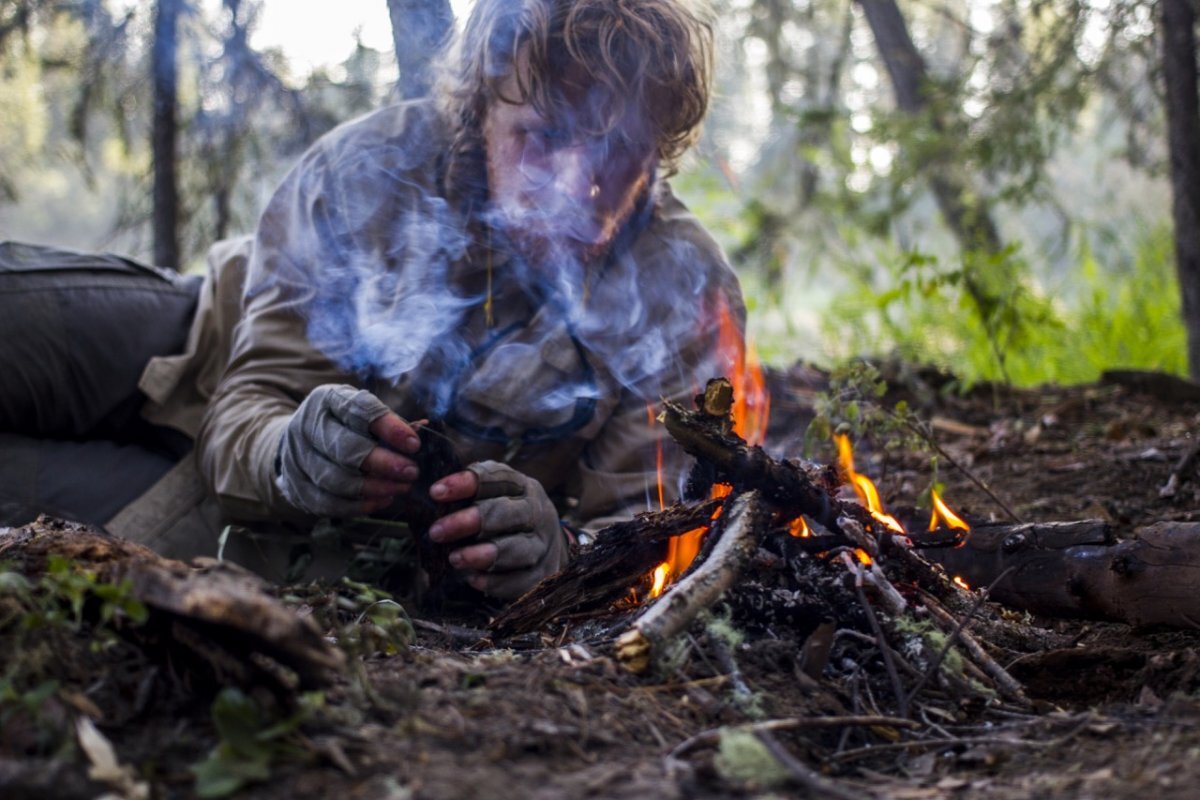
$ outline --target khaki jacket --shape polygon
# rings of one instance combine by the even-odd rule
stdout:
[[[744,310],[737,282],[717,244],[661,182],[603,264],[534,270],[512,255],[485,223],[486,209],[463,199],[451,184],[446,127],[428,103],[409,103],[384,109],[339,127],[318,142],[284,180],[261,217],[255,237],[217,244],[209,255],[210,272],[185,354],[151,361],[140,383],[149,400],[143,416],[196,437],[199,470],[229,517],[248,520],[297,518],[275,485],[275,455],[288,419],[308,393],[321,384],[344,383],[368,388],[406,419],[443,418],[464,462],[500,459],[542,482],[569,524],[590,529],[659,505],[659,470],[667,503],[677,496],[688,463],[654,419],[661,397],[686,400],[728,367],[717,347],[717,322],[725,307],[740,340]]]

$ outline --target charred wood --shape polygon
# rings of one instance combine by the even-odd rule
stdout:
[[[757,548],[767,513],[757,492],[752,491],[737,496],[710,530],[709,535],[719,537],[710,555],[699,567],[673,586],[618,639],[616,645],[616,657],[626,669],[636,673],[644,671],[654,660],[666,642],[686,629],[701,611],[712,606],[726,589],[736,582],[743,568]]]
[[[724,427],[721,420],[701,412],[688,412],[676,403],[665,401],[662,418],[670,435],[690,454],[713,468],[715,481],[733,486],[735,491],[758,490],[769,503],[795,516],[804,514],[826,527],[832,527],[836,515],[831,504],[832,495],[840,482],[834,469],[772,459],[761,447],[747,445],[745,441]]]
[[[630,521],[615,524],[599,532],[593,544],[581,550],[565,569],[541,582],[497,616],[491,624],[491,631],[499,636],[510,636],[532,630],[560,615],[579,609],[611,604],[628,595],[631,588],[664,559],[669,539],[708,524],[721,503],[715,500],[691,506],[676,505],[663,511],[643,514]]]
[[[975,529],[964,548],[931,552],[932,558],[976,586],[996,581],[991,598],[1006,605],[1046,616],[1107,620],[1140,626],[1159,625],[1200,629],[1200,599],[1196,577],[1200,564],[1200,523],[1161,523],[1137,530],[1133,538],[1118,542],[1110,527],[1100,520],[1069,523],[1045,523],[1016,526],[986,526]]]

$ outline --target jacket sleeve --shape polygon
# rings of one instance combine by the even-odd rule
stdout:
[[[328,229],[327,189],[329,166],[325,157],[318,153],[307,156],[279,187],[260,220],[247,267],[242,317],[235,330],[228,365],[204,416],[197,439],[197,454],[202,474],[226,513],[243,520],[297,515],[283,499],[274,483],[274,464],[279,443],[291,415],[309,392],[324,383],[347,382],[347,376],[309,343],[304,309],[315,299],[317,269],[335,256],[333,245],[322,232]]]
[[[433,188],[443,136],[431,104],[409,103],[385,108],[333,130],[311,148],[281,184],[261,216],[248,261],[241,319],[235,330],[228,365],[203,418],[196,445],[201,471],[226,512],[237,518],[298,517],[275,486],[275,459],[284,430],[297,407],[316,387],[331,383],[366,384],[377,375],[380,360],[363,348],[386,348],[403,341],[405,318],[395,310],[396,278],[415,264],[426,269],[449,245],[460,247],[455,218]]]

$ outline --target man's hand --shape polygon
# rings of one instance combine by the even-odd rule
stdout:
[[[419,450],[420,441],[415,431],[372,393],[349,386],[328,384],[317,388],[306,398],[293,415],[282,438],[277,463],[276,483],[287,500],[300,511],[316,516],[346,517],[372,513],[388,507],[396,495],[408,492],[418,474],[417,464],[404,454],[413,455]]]
[[[539,482],[502,463],[487,461],[470,465],[467,470],[447,476],[430,486],[430,496],[438,502],[473,500],[472,505],[441,518],[430,528],[429,535],[434,541],[451,543],[478,536],[479,542],[452,551],[449,557],[452,566],[468,573],[467,581],[475,588],[500,599],[517,598],[543,578],[556,572],[567,562],[568,542],[556,510]]]

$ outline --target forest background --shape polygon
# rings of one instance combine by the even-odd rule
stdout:
[[[726,248],[744,283],[753,338],[763,360],[784,366],[802,358],[827,366],[854,355],[891,353],[948,368],[966,383],[996,379],[1021,385],[1090,381],[1107,367],[1145,368],[1189,375],[1189,326],[1193,378],[1200,367],[1200,123],[1197,113],[1196,0],[712,0],[718,32],[716,96],[701,142],[672,185]],[[182,270],[203,269],[203,252],[218,238],[252,231],[257,215],[284,173],[311,142],[335,125],[390,101],[427,91],[427,66],[443,32],[470,9],[468,0],[376,0],[385,12],[345,43],[344,58],[313,68],[295,55],[306,41],[337,47],[329,31],[304,16],[327,4],[273,0],[270,14],[287,14],[294,39],[267,46],[260,31],[267,0],[0,0],[0,238],[118,252]]]

